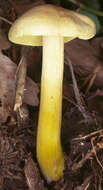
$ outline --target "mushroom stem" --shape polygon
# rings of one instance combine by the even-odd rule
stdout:
[[[60,138],[62,110],[62,88],[63,76],[64,54],[64,38],[60,36],[46,36],[44,37],[43,38],[43,64],[42,68],[41,89],[41,94],[40,109],[38,126],[37,141],[37,158],[40,165],[40,167],[45,177],[48,181],[53,181],[57,180],[63,175],[64,163],[64,159],[62,151]]]

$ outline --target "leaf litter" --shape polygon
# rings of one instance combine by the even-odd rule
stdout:
[[[103,184],[102,180],[103,176],[103,172],[102,168],[103,164],[103,121],[102,117],[103,113],[103,81],[103,59],[102,55],[103,47],[103,38],[95,38],[90,41],[85,41],[77,39],[65,44],[65,63],[63,89],[63,103],[62,126],[62,132],[61,136],[63,149],[65,157],[65,169],[63,178],[59,181],[48,184],[43,177],[38,166],[36,158],[36,135],[38,115],[39,105],[39,93],[41,70],[41,48],[29,48],[27,62],[27,69],[28,77],[26,77],[26,84],[23,96],[23,104],[21,111],[25,119],[20,121],[19,115],[14,110],[15,100],[15,96],[17,84],[16,78],[17,66],[21,57],[22,48],[20,48],[12,44],[8,41],[7,36],[10,24],[0,20],[0,40],[1,38],[0,53],[0,172],[0,188],[5,190],[7,189],[14,190],[38,190],[42,189],[47,190],[95,190],[103,188]],[[12,22],[24,12],[35,4],[42,4],[46,2],[42,1],[24,0],[20,1],[5,0],[0,2],[0,9],[1,7],[0,15]],[[84,118],[81,111],[78,111],[78,107],[81,105],[86,109],[85,114],[89,113],[91,116],[94,122],[90,123]],[[81,104],[79,105],[76,95],[79,95],[79,102],[81,99]],[[72,67],[72,74],[71,76],[70,62],[71,60]],[[75,77],[76,85],[73,82],[73,76]]]

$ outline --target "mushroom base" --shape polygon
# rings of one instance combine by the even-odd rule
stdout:
[[[37,140],[37,157],[41,170],[48,182],[53,181],[55,181],[61,178],[63,174],[64,164],[64,158],[61,146],[60,135],[61,128],[62,106],[62,86],[63,76],[64,54],[64,41],[63,37],[51,36],[47,36],[43,37],[43,64],[42,69],[41,88],[41,92],[40,109],[38,125]]]

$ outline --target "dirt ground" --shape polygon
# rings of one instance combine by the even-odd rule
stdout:
[[[40,95],[40,84],[42,64],[42,47],[26,47],[26,52],[24,47],[11,43],[8,39],[8,32],[13,22],[22,14],[30,8],[37,5],[41,5],[52,1],[34,0],[0,0],[0,190],[103,190],[103,110],[103,33],[102,18],[100,18],[101,26],[100,34],[97,35],[89,41],[77,39],[65,44],[64,72],[63,89],[63,101],[61,139],[63,151],[65,159],[65,167],[62,179],[56,182],[47,183],[42,174],[39,167],[36,156],[36,143],[37,129]],[[24,84],[26,91],[24,91],[22,106],[14,112],[15,96],[20,73],[19,62],[24,52],[27,68],[26,84]],[[61,6],[68,8],[69,3],[61,1]],[[16,102],[16,106],[21,103],[21,99]],[[79,100],[81,100],[81,104],[79,104]]]

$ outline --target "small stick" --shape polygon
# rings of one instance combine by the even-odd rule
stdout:
[[[14,24],[12,22],[5,18],[1,16],[0,15],[0,20],[2,20],[7,23],[11,25]]]
[[[100,166],[102,169],[103,171],[103,166],[98,157],[95,149],[94,142],[94,141],[96,137],[93,137],[91,140],[91,144],[96,158],[97,162]]]
[[[73,86],[74,91],[76,100],[77,100],[77,104],[78,110],[82,113],[83,117],[87,120],[91,120],[92,122],[92,119],[90,115],[89,115],[85,109],[85,107],[83,105],[81,100],[79,91],[75,77],[73,69],[71,62],[71,60],[68,61],[68,62],[70,70],[72,76]]]
[[[72,167],[72,171],[74,171],[82,167],[85,162],[93,156],[95,155],[94,149],[92,149],[92,150],[88,152],[85,156],[86,157],[84,157],[78,162],[73,164]],[[97,151],[98,153],[99,149],[96,145],[95,147],[95,151]]]
[[[100,71],[101,67],[99,64],[94,70],[92,74],[91,73],[92,76],[89,82],[89,84],[86,90],[86,93],[85,94],[87,95],[90,89],[93,85],[96,78],[98,72]]]
[[[98,153],[100,149],[103,149],[103,147],[102,143],[103,145],[102,141],[98,143],[94,146],[93,144],[93,140],[96,138],[94,136],[92,142],[91,140],[92,148],[92,149],[86,153],[88,154],[84,155],[86,156],[82,158],[78,163],[74,163],[72,166],[72,171],[76,170],[82,167],[85,162],[93,156],[95,156],[98,163],[101,167],[103,170],[103,167],[97,156],[97,151]]]
[[[103,132],[103,129],[99,129],[101,130],[95,131],[93,132],[81,137],[74,138],[73,141],[76,140],[84,140],[90,137],[99,133]]]

